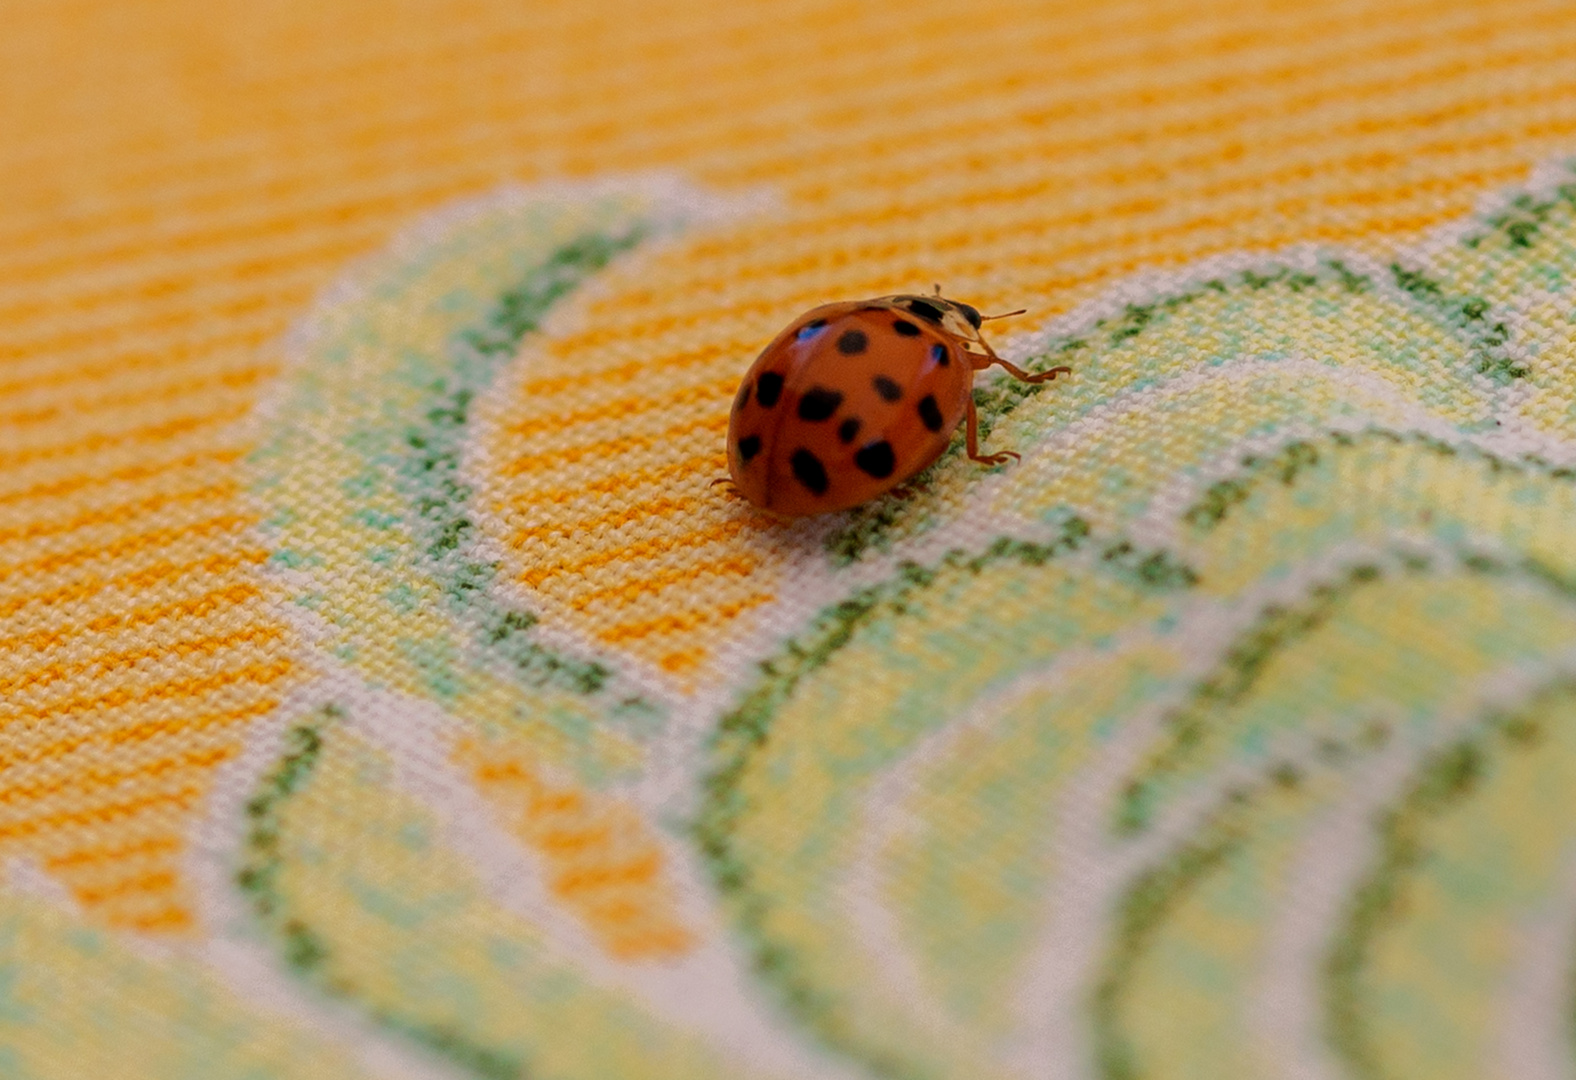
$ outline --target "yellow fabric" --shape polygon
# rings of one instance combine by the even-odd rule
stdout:
[[[1511,833],[1567,812],[1543,790],[1570,769],[1561,743],[1464,730],[1469,716],[1563,732],[1576,539],[1576,330],[1569,159],[1576,151],[1576,11],[1559,0],[1284,3],[1124,0],[1107,3],[500,2],[0,3],[0,921],[26,1009],[0,1010],[0,1072],[70,1078],[127,1041],[126,1075],[172,1076],[177,1044],[200,1076],[311,1075],[352,1056],[369,1075],[1030,1076],[1054,1046],[1086,1076],[1215,1075],[1276,1075],[1291,1043],[1244,1042],[1248,976],[1296,954],[1291,883],[1315,863],[1313,819],[1375,783],[1390,824],[1313,921],[1347,919],[1324,952],[1336,991],[1305,990],[1307,1059],[1366,1076],[1514,1075],[1514,1062],[1568,1057],[1496,1018],[1535,991],[1472,983],[1443,954],[1457,925],[1533,972],[1510,928],[1558,918],[1431,879],[1415,893],[1430,912],[1341,968],[1382,912],[1412,817],[1426,817],[1440,745],[1459,734],[1492,803],[1434,839],[1467,874],[1491,820]],[[1022,451],[1023,463],[990,474],[948,457],[910,499],[794,526],[755,514],[719,490],[730,400],[756,350],[797,313],[820,302],[931,288],[990,311],[1031,308],[992,337],[1021,362],[1070,364],[1073,379],[1020,401],[982,380],[989,449]],[[1141,913],[1144,875],[1201,873],[1160,836],[1079,871],[1034,828],[1126,768],[1132,790],[1090,814],[1160,815],[1199,852],[1241,851],[1234,878],[1176,894],[1174,919]],[[1112,933],[1060,969],[1048,905],[1083,897],[1057,873],[1123,883],[1097,917]],[[1541,904],[1571,915],[1563,823],[1505,856]],[[1278,765],[1316,779],[1271,790],[1257,811],[1210,809],[1226,778]],[[1164,718],[1195,741],[1138,738],[1126,762],[1105,740]],[[1036,986],[1079,1022],[1022,1016]],[[1508,781],[1486,764],[1494,738],[1517,748]],[[1241,674],[1265,634],[1284,652]],[[1449,1052],[1428,1041],[1435,1016],[1451,1017]],[[770,715],[764,751],[739,733]],[[1368,1029],[1341,1009],[1380,1001]]]

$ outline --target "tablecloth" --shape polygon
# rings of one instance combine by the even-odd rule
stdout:
[[[1144,0],[874,4],[857,0],[6,2],[0,75],[0,1076],[35,1078],[1068,1078],[1555,1078],[1576,1068],[1576,11],[1560,0]],[[982,375],[975,386],[986,450],[1023,458],[985,469],[954,448],[902,491],[846,513],[782,521],[729,494],[723,441],[737,382],[765,341],[808,307],[935,286],[987,312],[1029,311],[987,327],[1004,357],[1071,376],[1036,386]]]

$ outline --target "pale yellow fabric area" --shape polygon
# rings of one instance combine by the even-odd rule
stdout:
[[[276,373],[273,343],[319,288],[422,211],[511,179],[669,168],[725,193],[760,186],[776,192],[778,209],[718,238],[699,237],[609,281],[586,332],[547,341],[529,379],[508,388],[522,434],[492,494],[521,579],[607,644],[698,679],[718,644],[776,588],[732,527],[696,504],[703,483],[721,472],[720,430],[732,377],[787,316],[815,301],[939,282],[986,307],[1027,304],[1042,318],[1075,305],[1121,274],[1223,251],[1327,239],[1374,250],[1466,211],[1476,194],[1510,182],[1576,137],[1576,18],[1565,3],[1031,3],[863,5],[835,2],[531,3],[64,3],[0,5],[0,494],[0,663],[10,686],[0,718],[47,739],[0,762],[9,791],[0,845],[84,874],[76,898],[119,925],[166,931],[190,925],[177,853],[213,766],[236,753],[235,725],[268,711],[295,674],[290,634],[267,606],[237,471],[249,444],[243,418]],[[608,416],[642,453],[592,456],[583,468],[534,469],[530,458],[605,441]],[[143,769],[136,798],[94,802],[113,769]],[[184,643],[175,658],[148,659],[149,636]],[[600,548],[565,538],[597,522]],[[639,517],[639,539],[606,526]]]

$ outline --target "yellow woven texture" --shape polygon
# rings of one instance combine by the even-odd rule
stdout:
[[[1041,316],[1075,305],[1121,274],[1216,253],[1318,238],[1376,250],[1468,210],[1476,194],[1511,181],[1576,136],[1576,19],[1565,2],[1249,3],[1221,0],[869,5],[830,0],[603,2],[208,3],[149,0],[120,5],[64,0],[0,8],[0,576],[0,854],[27,854],[67,881],[77,900],[112,925],[180,930],[192,917],[178,865],[188,819],[215,766],[239,752],[239,726],[270,709],[293,679],[290,634],[268,603],[238,468],[250,445],[243,420],[276,370],[273,342],[320,287],[422,210],[511,179],[671,168],[723,192],[764,185],[777,192],[777,211],[611,276],[580,332],[550,340],[528,380],[506,388],[509,445],[492,498],[521,546],[515,572],[554,611],[658,666],[700,680],[717,645],[774,587],[733,527],[690,512],[721,468],[726,402],[742,364],[786,316],[817,301],[941,283],[988,309],[1032,300]]]

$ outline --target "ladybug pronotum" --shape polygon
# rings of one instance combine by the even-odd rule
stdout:
[[[798,516],[847,509],[883,494],[927,467],[946,449],[958,425],[966,421],[967,452],[972,461],[996,466],[1016,453],[980,454],[972,388],[974,373],[995,364],[1021,380],[1037,384],[1069,371],[1065,366],[1030,374],[998,356],[979,334],[984,319],[973,306],[939,296],[895,295],[815,307],[793,322],[764,349],[746,375],[734,401],[726,446],[734,486],[750,503],[782,516]]]

